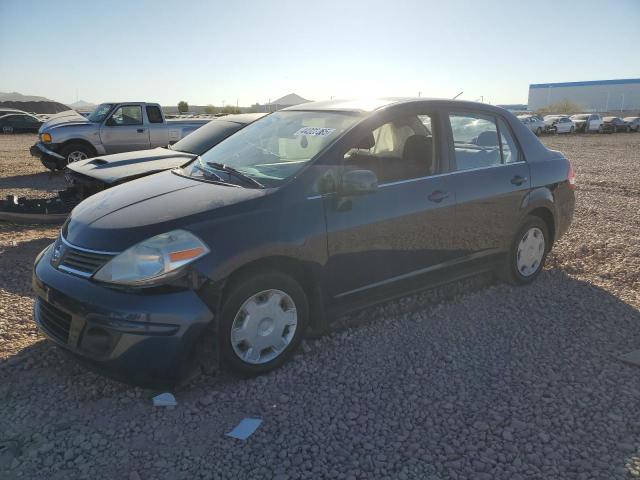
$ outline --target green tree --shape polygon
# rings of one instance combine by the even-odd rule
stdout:
[[[231,114],[235,114],[240,113],[240,109],[239,108],[235,106],[228,105],[224,107],[221,110],[222,113]]]
[[[204,110],[206,114],[217,114],[219,109],[213,105],[210,104],[206,106]]]
[[[178,104],[178,110],[180,113],[184,113],[188,111],[189,110],[189,106],[187,102],[185,101],[180,101]]]

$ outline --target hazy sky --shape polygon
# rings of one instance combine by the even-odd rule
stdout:
[[[0,91],[16,91],[70,103],[78,98],[97,103],[112,100],[145,100],[170,105],[183,99],[192,104],[260,104],[292,92],[310,99],[378,95],[451,97],[463,90],[462,98],[474,100],[482,96],[491,103],[526,103],[529,83],[640,77],[640,0],[517,1],[429,1],[425,0],[219,1],[160,0],[66,1],[0,0]]]

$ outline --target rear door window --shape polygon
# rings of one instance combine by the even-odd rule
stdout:
[[[494,117],[472,113],[451,113],[449,118],[453,140],[453,146],[455,154],[456,168],[459,171],[486,167],[502,164],[497,124]]]

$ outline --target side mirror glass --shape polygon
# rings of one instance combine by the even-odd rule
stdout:
[[[369,170],[350,170],[343,173],[339,186],[339,194],[347,196],[368,194],[376,191],[378,186],[378,179],[374,172]]]

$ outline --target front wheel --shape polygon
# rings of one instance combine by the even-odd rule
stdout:
[[[63,170],[68,164],[87,159],[93,157],[94,155],[93,151],[88,147],[80,143],[72,143],[65,146],[59,151],[60,155],[64,157],[64,160],[59,160],[57,163],[57,170]]]
[[[268,372],[281,366],[293,353],[300,342],[308,325],[309,311],[307,298],[304,291],[297,281],[285,274],[276,271],[256,273],[234,282],[223,304],[219,334],[221,358],[224,365],[241,374],[254,375]]]
[[[505,261],[501,268],[500,276],[503,281],[516,285],[521,285],[530,283],[539,275],[543,268],[550,247],[549,240],[549,233],[546,225],[544,221],[538,217],[528,216],[523,224],[514,237]]]

